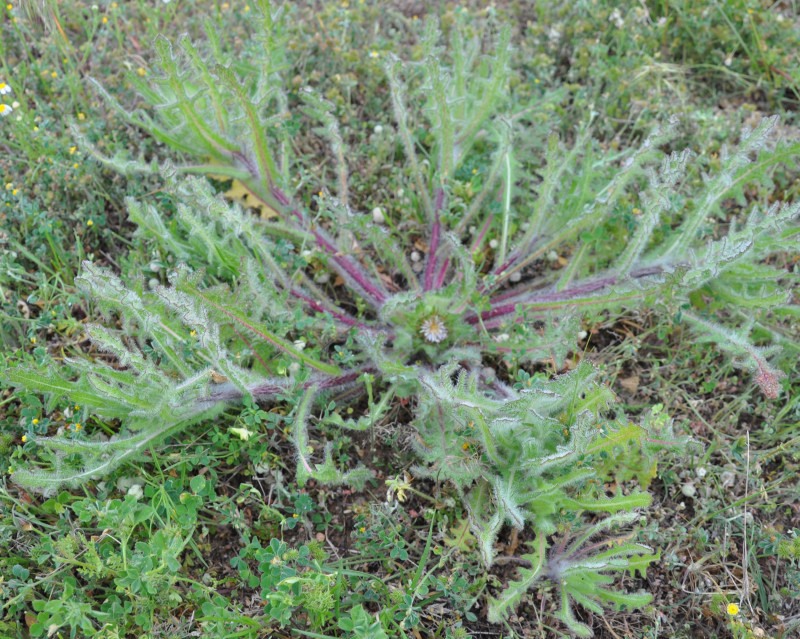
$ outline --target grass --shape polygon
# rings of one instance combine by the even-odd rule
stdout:
[[[527,540],[505,529],[500,538],[506,561],[486,574],[463,514],[443,486],[410,478],[408,407],[397,400],[382,423],[367,433],[333,437],[337,453],[373,468],[377,478],[362,491],[294,483],[295,453],[287,437],[290,407],[279,404],[232,409],[102,481],[46,497],[28,493],[3,478],[0,490],[0,636],[174,637],[199,632],[208,637],[327,636],[381,637],[555,636],[562,631],[547,614],[553,599],[531,596],[505,625],[487,624],[486,601],[513,578],[514,562]],[[139,2],[111,3],[45,3],[41,20],[32,20],[16,2],[2,10],[0,55],[12,113],[4,119],[0,219],[0,368],[19,362],[56,362],[86,350],[83,330],[99,311],[78,294],[73,282],[83,259],[94,259],[130,276],[160,280],[169,264],[132,233],[123,198],[164,202],[158,177],[126,179],[91,156],[83,137],[108,156],[132,148],[145,160],[170,158],[170,152],[121,119],[95,91],[93,78],[125,105],[137,101],[131,79],[148,77],[156,35],[203,37],[205,20],[215,21],[232,53],[254,44],[246,37],[254,12],[246,3]],[[667,325],[649,315],[602,320],[586,326],[585,357],[598,364],[633,415],[659,401],[695,443],[686,453],[663,455],[651,483],[656,499],[644,528],[646,540],[662,552],[645,577],[625,578],[656,595],[649,608],[583,618],[601,637],[792,637],[800,627],[800,521],[797,473],[800,432],[795,348],[785,348],[782,368],[789,374],[779,399],[769,401],[724,356],[693,340],[678,319]],[[487,10],[478,3],[439,4],[432,10],[446,29],[462,16],[477,31],[510,19],[515,26],[514,109],[543,132],[524,151],[536,154],[554,126],[567,140],[588,120],[600,151],[611,154],[637,140],[657,121],[678,114],[683,142],[699,152],[701,165],[713,166],[721,147],[756,115],[778,112],[787,135],[797,135],[798,37],[796,7],[733,0],[723,3],[648,3],[625,14],[610,3],[572,3],[564,9],[512,0]],[[308,83],[335,105],[356,156],[371,158],[364,166],[351,167],[350,204],[359,211],[380,208],[388,224],[414,233],[414,196],[381,173],[396,148],[380,61],[389,53],[418,58],[426,15],[414,3],[327,2],[295,8],[289,48],[297,52],[292,73],[298,88]],[[0,469],[14,467],[32,436],[57,429],[113,429],[76,405],[47,410],[38,397],[5,389],[0,397]],[[306,162],[301,180],[311,184],[334,171],[328,155],[298,115],[293,143]],[[785,200],[797,197],[798,174],[789,166],[774,176],[776,190]],[[623,211],[618,225],[599,234],[618,233],[633,211]],[[786,255],[784,269],[797,272],[797,255]],[[386,501],[388,486],[407,499]],[[789,338],[798,327],[782,319]],[[268,600],[270,618],[260,617]]]

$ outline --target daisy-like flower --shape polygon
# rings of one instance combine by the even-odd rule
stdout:
[[[434,314],[426,319],[422,324],[420,331],[428,342],[435,343],[442,342],[448,335],[447,329],[442,318],[438,315]]]
[[[0,116],[5,117],[7,117],[13,111],[12,107],[6,104],[2,103],[1,105],[0,103]]]
[[[0,82],[0,95],[4,95],[10,93],[12,90],[10,86],[6,83],[4,82]]]
[[[737,615],[738,614],[740,610],[739,606],[735,603],[729,603],[726,610],[728,615],[733,616]]]

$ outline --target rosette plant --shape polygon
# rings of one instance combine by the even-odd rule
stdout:
[[[604,458],[614,454],[622,478],[652,478],[658,444],[674,440],[669,420],[656,409],[637,424],[613,413],[613,395],[587,361],[554,378],[531,367],[543,361],[559,372],[577,351],[583,324],[606,314],[649,308],[677,314],[755,373],[766,393],[777,393],[780,374],[767,359],[771,348],[750,342],[750,328],[783,339],[756,315],[762,309],[782,309],[788,301],[765,257],[796,242],[797,205],[752,206],[720,231],[716,224],[723,200],[741,197],[745,185],[763,179],[791,153],[782,146],[761,155],[776,121],[767,118],[722,158],[717,172],[697,180],[691,152],[665,152],[670,126],[647,135],[640,146],[608,157],[597,151],[587,126],[568,147],[553,135],[538,145],[537,101],[521,107],[508,96],[513,59],[509,28],[497,30],[488,56],[484,41],[454,26],[448,48],[432,22],[426,32],[418,62],[385,57],[386,103],[395,118],[389,159],[408,201],[378,216],[359,211],[349,188],[353,154],[333,104],[310,89],[293,91],[286,79],[291,67],[282,38],[285,13],[262,1],[260,33],[244,56],[229,54],[211,27],[206,47],[158,40],[156,72],[134,80],[146,105],[132,112],[102,92],[124,117],[182,156],[183,162],[104,160],[128,175],[145,170],[163,176],[167,203],[128,202],[130,218],[151,253],[150,275],[123,278],[106,267],[86,262],[77,283],[109,321],[90,325],[86,333],[103,357],[71,359],[61,367],[34,371],[22,366],[7,373],[13,385],[79,404],[113,431],[39,437],[30,447],[37,452],[13,480],[44,491],[97,478],[198,422],[223,421],[223,411],[244,400],[287,403],[299,480],[364,485],[371,472],[339,461],[318,427],[363,430],[398,416],[398,402],[413,408],[415,474],[448,484],[461,499],[487,567],[495,560],[495,544],[504,526],[529,530],[533,549],[522,577],[490,604],[490,619],[501,621],[533,585],[550,581],[562,590],[559,617],[578,635],[591,631],[573,615],[573,602],[598,613],[605,606],[642,606],[650,596],[613,590],[614,572],[642,573],[656,553],[623,537],[610,548],[595,538],[636,519],[651,497],[637,487],[606,494]],[[303,125],[328,145],[327,166],[312,176],[304,157],[295,155],[294,137]],[[694,309],[690,298],[697,293],[717,295],[748,320],[732,329]],[[208,176],[240,185],[261,217],[221,198]],[[642,212],[624,233],[612,232],[620,209],[634,207]],[[332,409],[332,402],[352,401],[362,414],[348,420]]]

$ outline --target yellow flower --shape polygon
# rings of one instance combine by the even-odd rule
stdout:
[[[137,74],[140,76],[145,76],[147,72],[146,71],[143,67],[139,67],[137,70]]]
[[[77,151],[77,146],[71,146],[69,149],[69,154],[72,155]]]
[[[731,616],[734,616],[738,614],[740,610],[740,607],[735,603],[729,603],[727,606],[727,614]]]
[[[30,343],[32,344],[36,344],[37,338],[35,337],[31,337],[30,339]]]
[[[81,430],[82,426],[81,423],[75,423],[74,427],[76,432]]]
[[[83,112],[79,112],[77,115],[78,120],[85,120],[85,115]]]
[[[105,16],[103,16],[101,21],[102,21],[103,24],[107,24],[108,22],[108,18]]]
[[[22,443],[28,442],[27,441],[27,436],[25,435],[23,435],[21,439]]]
[[[387,480],[386,483],[388,487],[387,492],[387,502],[391,502],[396,497],[397,501],[403,503],[406,499],[406,492],[412,490],[411,485],[413,478],[408,472],[404,472],[402,480],[399,476],[391,480]]]
[[[245,428],[236,428],[232,427],[227,430],[232,434],[240,438],[239,439],[243,441],[247,441],[254,433]]]
[[[4,95],[10,93],[12,89],[11,88],[8,84],[4,82],[0,82],[0,95]]]
[[[87,226],[91,227],[92,225],[93,227],[93,220],[89,219],[87,222]]]
[[[38,418],[34,418],[32,421],[33,426],[34,425],[38,425],[39,421],[39,419]]]
[[[6,117],[13,111],[12,107],[6,104],[2,103],[1,105],[0,103],[0,116]]]

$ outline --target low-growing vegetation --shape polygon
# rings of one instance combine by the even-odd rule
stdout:
[[[8,4],[3,17],[0,123],[5,129],[1,289],[3,343],[0,409],[0,637],[510,637],[561,636],[790,637],[800,629],[800,515],[797,511],[797,352],[798,17],[791,7],[750,2],[658,4],[574,3],[562,9],[524,2],[427,6],[404,3],[58,3]]]

